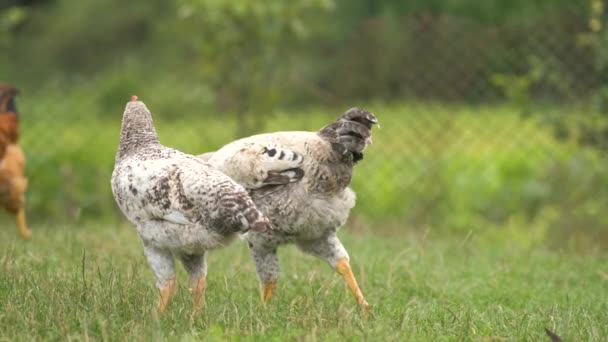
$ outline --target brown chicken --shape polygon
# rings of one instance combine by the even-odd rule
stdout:
[[[0,205],[10,212],[16,215],[17,226],[20,237],[27,240],[31,238],[32,234],[26,224],[25,211],[25,192],[28,182],[24,175],[25,159],[23,151],[17,143],[18,139],[18,117],[15,100],[18,91],[11,86],[0,84]]]

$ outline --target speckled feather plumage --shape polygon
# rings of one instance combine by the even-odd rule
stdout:
[[[324,259],[335,269],[337,260],[350,257],[336,235],[337,230],[344,225],[355,202],[355,193],[349,188],[355,163],[363,158],[363,152],[371,140],[371,128],[377,121],[373,114],[354,107],[334,122],[317,132],[280,132],[256,135],[235,141],[215,152],[202,155],[205,160],[246,187],[257,206],[270,220],[274,229],[261,234],[247,234],[246,238],[255,261],[258,274],[262,282],[276,282],[280,272],[276,250],[279,245],[294,243],[305,252]],[[272,172],[278,173],[299,168],[302,173],[297,181],[258,187],[248,187],[249,178],[259,178],[260,174]],[[290,164],[281,159],[275,162],[256,163],[255,152],[265,149],[276,149],[278,155],[301,155],[302,159]],[[260,159],[267,158],[258,153]]]
[[[174,277],[173,256],[180,257],[192,277],[206,272],[206,251],[225,245],[239,233],[250,229],[261,231],[267,229],[268,221],[256,207],[244,188],[222,173],[200,159],[160,144],[149,112],[143,102],[128,102],[123,118],[120,143],[111,180],[112,190],[115,200],[124,214],[136,227],[143,242],[146,256],[157,277],[159,288]]]

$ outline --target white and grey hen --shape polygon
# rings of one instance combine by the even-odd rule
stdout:
[[[272,221],[273,229],[260,234],[247,234],[246,238],[253,256],[262,287],[262,297],[265,302],[269,300],[276,285],[280,271],[276,248],[282,244],[295,243],[303,252],[322,258],[343,277],[359,303],[365,309],[370,308],[353,275],[349,261],[349,255],[337,236],[338,227],[344,225],[355,202],[355,193],[349,188],[354,165],[363,158],[363,151],[371,142],[371,127],[378,122],[373,113],[353,107],[334,122],[324,127],[318,132],[279,132],[252,136],[229,143],[215,152],[203,154],[202,158],[247,188],[256,205]]]
[[[195,309],[199,309],[204,301],[205,279],[207,272],[207,255],[209,250],[226,245],[238,234],[250,230],[263,233],[269,226],[268,220],[257,208],[244,188],[225,175],[198,158],[161,145],[153,124],[151,114],[144,104],[135,97],[127,105],[123,116],[120,139],[111,181],[113,195],[122,212],[135,226],[143,242],[145,256],[155,274],[160,292],[159,310],[164,311],[175,288],[175,276],[174,257],[179,258],[189,274],[193,293]]]

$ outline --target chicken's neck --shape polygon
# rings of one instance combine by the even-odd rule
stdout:
[[[157,133],[154,127],[150,113],[141,112],[137,113],[129,112],[125,112],[122,122],[120,141],[117,158],[123,157],[133,152],[143,149],[160,145]]]

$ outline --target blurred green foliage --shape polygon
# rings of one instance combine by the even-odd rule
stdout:
[[[93,81],[100,83],[99,93],[104,103],[117,103],[115,87],[134,88],[159,81],[169,88],[185,83],[196,87],[204,95],[194,102],[197,106],[238,114],[244,131],[260,127],[258,116],[273,108],[313,103],[342,104],[356,100],[418,98],[449,100],[484,101],[503,97],[502,86],[492,83],[494,74],[520,74],[531,68],[526,57],[532,50],[541,61],[556,54],[561,57],[555,67],[567,78],[574,79],[594,68],[595,61],[585,46],[576,43],[577,35],[587,29],[589,6],[586,0],[487,1],[463,0],[439,1],[353,0],[241,1],[199,0],[161,1],[73,0],[15,2],[15,6],[0,8],[0,44],[4,53],[0,54],[0,74],[4,80],[17,83],[29,93],[44,91],[46,85],[68,90]],[[584,94],[597,87],[599,75],[576,85],[577,94]],[[555,98],[560,94],[545,92]],[[543,85],[552,84],[541,79]]]
[[[239,136],[260,128],[263,115],[279,105],[281,100],[282,91],[286,86],[285,82],[291,82],[290,73],[294,67],[294,61],[298,56],[298,42],[308,37],[313,29],[315,16],[322,15],[333,7],[331,0],[304,0],[284,1],[278,0],[259,2],[219,0],[180,0],[178,4],[178,26],[181,32],[178,36],[185,37],[192,50],[197,52],[200,57],[200,76],[216,93],[216,103],[221,110],[235,112],[239,123]]]
[[[587,62],[575,61],[564,61],[560,54],[543,56],[535,50],[530,50],[527,55],[527,67],[519,71],[512,70],[494,74],[491,79],[494,85],[501,89],[504,96],[512,103],[520,107],[524,115],[534,114],[542,118],[544,124],[553,130],[555,138],[561,140],[575,139],[582,146],[587,146],[608,152],[608,31],[605,26],[608,22],[608,14],[603,0],[591,0],[588,4],[586,28],[578,33],[573,41],[574,47],[587,51]],[[564,103],[577,103],[583,107],[581,116],[576,117],[545,109],[532,111],[531,106],[538,102],[539,98]],[[567,71],[583,68],[595,77],[581,78]],[[581,83],[592,81],[593,85],[590,90]],[[581,89],[587,90],[587,94],[581,94]]]

